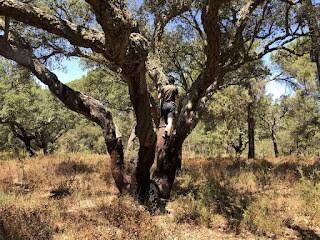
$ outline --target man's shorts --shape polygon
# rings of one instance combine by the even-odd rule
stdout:
[[[161,117],[164,119],[166,124],[169,123],[167,122],[168,118],[174,118],[175,116],[176,106],[174,102],[170,101],[171,102],[164,102],[162,105],[161,113]]]

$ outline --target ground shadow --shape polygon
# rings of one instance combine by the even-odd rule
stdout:
[[[227,220],[229,229],[237,233],[240,233],[240,224],[243,219],[244,213],[254,199],[252,194],[248,192],[241,193],[234,189],[229,181],[227,176],[222,176],[225,174],[229,176],[230,172],[220,171],[218,170],[224,168],[218,163],[210,163],[210,166],[205,166],[207,172],[211,169],[218,172],[217,176],[209,174],[209,176],[205,183],[202,181],[197,182],[197,180],[201,178],[202,173],[196,167],[187,167],[183,168],[177,177],[177,181],[174,185],[173,194],[174,192],[173,198],[190,194],[197,200],[201,200],[208,208],[212,208],[218,214],[224,216]],[[182,180],[190,177],[187,184]]]
[[[81,162],[71,161],[63,161],[57,166],[55,171],[57,175],[70,176],[70,175],[83,174],[89,174],[97,171],[97,169],[95,165]]]
[[[240,231],[240,224],[243,219],[245,211],[254,199],[252,194],[248,192],[244,193],[240,193],[227,184],[223,185],[218,181],[212,180],[207,184],[209,184],[207,192],[208,196],[205,197],[211,200],[217,213],[225,217],[228,221],[229,228],[237,233],[241,232]]]
[[[255,199],[254,196],[256,192],[248,190],[243,191],[234,188],[232,178],[244,172],[249,172],[255,175],[258,184],[263,188],[271,186],[275,179],[286,179],[290,182],[298,181],[303,177],[315,181],[319,181],[319,174],[316,173],[320,170],[320,161],[318,160],[311,164],[300,162],[291,161],[289,160],[278,163],[274,163],[265,159],[258,159],[250,161],[226,159],[209,159],[201,165],[192,164],[184,166],[177,176],[173,191],[173,198],[181,196],[192,195],[197,200],[201,200],[202,203],[207,201],[207,207],[213,209],[215,213],[219,214],[225,217],[228,222],[229,228],[239,234],[241,223],[244,217],[244,213]],[[320,239],[312,230],[305,230],[301,228],[295,228],[304,239]]]
[[[320,237],[314,230],[308,229],[303,228],[297,225],[292,224],[287,227],[295,231],[300,235],[301,239],[306,240],[320,240]]]
[[[280,164],[275,164],[265,159],[257,159],[250,162],[241,160],[235,161],[231,164],[227,166],[226,170],[230,173],[235,173],[241,170],[245,170],[253,172],[256,176],[261,175],[265,175],[269,174],[273,177],[285,177],[289,175],[295,178],[295,180],[299,180],[302,177],[312,180],[316,181],[320,181],[320,174],[315,174],[320,171],[320,161],[318,160],[312,164],[308,165],[304,163],[294,162],[288,162],[290,161],[279,163]]]

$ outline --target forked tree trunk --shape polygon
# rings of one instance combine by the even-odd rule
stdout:
[[[167,199],[170,197],[170,194],[177,172],[181,167],[182,139],[178,139],[176,135],[169,138],[164,138],[165,126],[161,125],[160,126],[157,132],[157,136],[156,159],[156,165],[157,163],[156,169],[153,175],[153,180],[156,184],[158,188],[160,197]]]
[[[65,37],[72,45],[91,49],[95,53],[102,54],[107,61],[121,68],[121,73],[128,84],[131,102],[136,116],[137,124],[135,131],[140,146],[138,156],[137,165],[135,170],[136,192],[141,198],[145,197],[150,185],[150,169],[154,160],[156,150],[156,138],[154,121],[151,116],[150,103],[146,81],[146,68],[145,64],[149,53],[148,42],[137,30],[137,26],[126,13],[125,9],[119,8],[110,1],[86,0],[95,14],[97,22],[101,25],[103,32],[91,29],[86,29],[68,21],[44,13],[36,8],[30,7],[25,10],[28,5],[14,1],[0,1],[0,14],[8,16],[32,26],[42,29],[59,36]],[[198,111],[202,102],[201,100],[207,93],[207,89],[213,84],[215,90],[223,84],[223,74],[218,74],[220,53],[220,37],[219,10],[226,1],[209,1],[203,11],[202,18],[204,30],[207,35],[207,43],[205,49],[207,59],[203,71],[192,85],[188,94],[183,100],[182,108],[177,119],[177,133],[164,144],[162,139],[163,129],[158,130],[157,161],[157,168],[153,179],[159,187],[162,197],[168,198],[174,181],[176,172],[181,163],[179,157],[181,153],[182,144],[199,119]],[[50,91],[65,104],[68,108],[85,116],[90,120],[100,125],[103,130],[108,152],[111,158],[111,169],[118,189],[122,192],[125,187],[123,149],[121,138],[117,136],[111,113],[99,101],[73,90],[59,81],[56,75],[49,71],[33,53],[33,49],[18,43],[14,44],[6,38],[0,37],[0,55],[17,62],[26,67],[45,84],[49,87]],[[240,36],[255,4],[250,3],[245,11],[241,11],[236,39]]]
[[[22,125],[17,122],[13,121],[8,121],[8,123],[12,132],[15,137],[19,139],[24,143],[26,150],[28,153],[30,157],[36,156],[35,155],[35,153],[33,149],[32,148],[31,142],[34,138],[34,136],[28,133]]]

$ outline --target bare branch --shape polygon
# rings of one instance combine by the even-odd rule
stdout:
[[[186,16],[182,15],[181,18],[188,22],[188,24],[194,28],[198,33],[201,39],[204,40],[205,40],[206,37],[204,32],[203,32],[202,28],[200,24],[196,18],[196,17],[200,10],[198,9],[194,14],[192,10],[190,10],[189,9],[188,14],[191,18],[191,20]]]

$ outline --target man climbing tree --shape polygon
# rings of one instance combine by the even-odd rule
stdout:
[[[285,48],[286,44],[308,34],[298,15],[291,9],[284,11],[289,3],[296,8],[302,7],[300,1],[241,0],[237,1],[219,0],[195,1],[145,1],[135,20],[129,13],[127,1],[121,0],[99,0],[63,1],[34,1],[0,0],[0,27],[0,55],[12,60],[27,68],[41,81],[48,86],[53,95],[60,99],[68,108],[83,115],[100,126],[104,134],[107,150],[111,159],[112,174],[120,192],[129,192],[147,200],[151,182],[156,185],[160,197],[169,198],[179,163],[179,157],[184,141],[197,124],[212,95],[232,82],[230,75],[242,66],[260,60],[268,53]],[[130,179],[125,176],[124,154],[121,138],[117,133],[112,113],[98,100],[76,91],[62,83],[50,68],[50,60],[58,56],[77,57],[89,60],[96,66],[103,66],[113,70],[128,86],[130,97],[136,120],[135,134],[139,142],[139,150],[135,167]],[[172,71],[167,67],[172,66],[177,70],[186,91],[180,98],[181,103],[177,111],[174,130],[161,154],[157,154],[157,134],[159,139],[158,119],[153,116],[153,108],[159,108],[149,91],[155,88],[159,89],[168,81],[165,74]],[[178,61],[168,63],[168,59],[163,50],[165,39],[171,34],[176,34],[175,38],[180,37],[181,41],[172,47],[176,50],[170,52],[174,58],[184,51],[183,58]],[[158,161],[152,182],[150,178],[150,170],[156,155]],[[172,20],[176,20],[175,30],[166,27]],[[143,19],[155,19],[153,24],[149,21]],[[152,84],[147,79],[147,75],[152,80]]]
[[[176,112],[176,98],[178,95],[178,88],[174,85],[175,81],[174,77],[170,76],[168,79],[169,83],[170,84],[166,85],[162,88],[160,93],[158,97],[160,101],[161,111],[161,117],[164,122],[166,125],[165,129],[164,138],[170,137],[172,133],[173,123]]]

